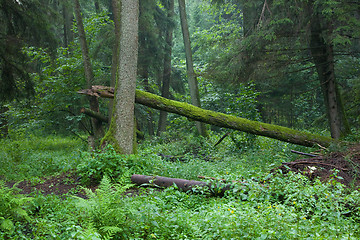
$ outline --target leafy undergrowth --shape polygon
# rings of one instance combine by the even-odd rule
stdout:
[[[56,145],[64,139],[52,137],[53,145],[57,147],[50,151],[39,147],[43,144],[27,149],[25,144],[22,151],[28,151],[33,154],[22,154],[20,159],[13,158],[14,154],[10,148],[15,142],[7,141],[1,142],[9,163],[30,164],[28,168],[40,168],[30,176],[17,166],[1,173],[5,181],[14,179],[13,169],[19,170],[19,180],[30,177],[34,186],[45,183],[42,177],[44,169],[39,167],[47,160],[40,153],[52,154],[52,171],[46,175],[62,176],[63,172],[71,169],[79,178],[68,178],[68,181],[78,181],[77,186],[81,184],[89,186],[100,183],[96,190],[84,190],[86,198],[75,196],[75,192],[45,195],[40,192],[35,192],[28,195],[19,195],[16,187],[10,188],[0,183],[0,238],[7,239],[360,239],[360,194],[358,190],[347,188],[337,181],[336,170],[327,182],[322,182],[318,179],[310,180],[305,176],[291,172],[284,174],[281,170],[270,173],[271,169],[280,166],[282,162],[290,161],[297,157],[290,154],[290,149],[306,151],[306,150],[272,140],[259,138],[247,150],[235,148],[228,139],[215,148],[209,142],[216,142],[216,137],[210,140],[189,137],[173,140],[157,139],[140,144],[139,154],[125,157],[116,155],[110,146],[105,152],[85,153],[75,149],[82,149],[81,144]],[[204,190],[196,194],[182,192],[173,187],[160,191],[156,189],[144,190],[139,189],[131,197],[125,194],[133,187],[129,179],[132,174],[156,175],[197,180],[199,175],[231,180],[241,180],[243,184],[236,184],[222,197],[212,197]],[[66,167],[62,166],[60,159],[64,159]],[[164,155],[176,158],[164,158]]]

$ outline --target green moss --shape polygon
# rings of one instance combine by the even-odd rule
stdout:
[[[115,128],[115,121],[112,120],[109,128],[102,140],[101,139],[100,146],[102,146],[102,147],[108,144],[112,145],[112,146],[116,152],[116,153],[121,154],[125,153],[124,152],[124,151],[120,146],[118,142],[114,136],[116,135],[114,134]],[[134,135],[133,150],[133,154],[136,154],[137,152],[136,132],[137,131],[136,124],[134,127]]]
[[[105,145],[110,144],[114,148],[115,152],[119,154],[123,154],[124,152],[122,148],[120,147],[118,142],[114,136],[114,128],[113,121],[112,121],[108,130],[105,135],[102,139],[100,143],[100,146],[104,147]]]
[[[225,114],[199,108],[189,104],[167,99],[153,94],[138,90],[136,92],[136,102],[153,108],[178,114],[194,120],[199,121],[218,126],[237,130],[263,136],[272,138],[283,141],[305,146],[312,146],[318,144],[327,148],[332,143],[334,143],[334,140],[328,137],[318,135],[292,129],[276,125],[258,122]]]

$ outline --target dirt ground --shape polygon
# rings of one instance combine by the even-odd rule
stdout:
[[[23,181],[16,184],[16,188],[20,189],[20,194],[29,194],[33,192],[37,192],[41,193],[45,195],[51,194],[60,195],[64,195],[68,193],[81,197],[86,198],[84,191],[81,186],[80,179],[75,173],[71,172],[67,172],[61,174],[57,176],[53,176],[46,178],[42,179],[40,183],[32,183],[29,181]],[[14,186],[15,182],[8,182],[5,184],[9,187]],[[91,186],[90,189],[95,190],[97,186]]]
[[[327,155],[322,155],[314,157],[301,158],[292,162],[285,162],[279,167],[273,170],[281,169],[284,174],[285,174],[289,171],[297,172],[305,175],[311,179],[320,178],[323,182],[335,177],[335,175],[338,176],[337,180],[347,186],[356,188],[360,187],[360,144],[351,147],[345,152],[334,152]],[[49,194],[64,195],[68,193],[81,197],[86,198],[83,190],[81,186],[79,177],[74,172],[67,172],[56,176],[49,177],[36,184],[26,181],[20,182],[15,186],[21,190],[20,194],[30,194],[31,192],[38,191],[45,195]],[[8,182],[7,186],[12,187],[15,182]],[[134,189],[128,191],[132,194],[138,190]],[[87,188],[94,190],[98,187],[92,186]]]

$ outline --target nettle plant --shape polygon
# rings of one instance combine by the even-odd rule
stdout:
[[[108,176],[113,182],[117,182],[124,176],[129,178],[131,174],[135,173],[140,174],[151,174],[154,170],[158,169],[161,163],[161,157],[155,153],[150,151],[144,151],[137,155],[128,155],[118,154],[111,145],[107,145],[104,149],[92,152],[86,152],[82,153],[83,159],[80,164],[76,167],[77,173],[80,175],[82,184],[89,186],[90,185],[98,185],[104,176]]]
[[[127,170],[126,161],[126,157],[122,155],[117,154],[114,149],[111,145],[107,145],[104,149],[89,153],[87,152],[83,153],[84,155],[83,161],[77,166],[77,171],[81,178],[81,182],[86,185],[99,184],[105,174],[106,175],[112,178],[116,178],[122,176]]]

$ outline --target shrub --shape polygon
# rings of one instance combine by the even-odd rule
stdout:
[[[117,154],[114,149],[111,145],[106,145],[105,149],[90,153],[87,152],[83,153],[84,155],[83,161],[77,166],[77,171],[81,177],[81,182],[88,186],[92,184],[96,184],[100,183],[101,179],[106,175],[116,179],[118,177],[123,175],[127,171],[126,160],[126,156]]]

